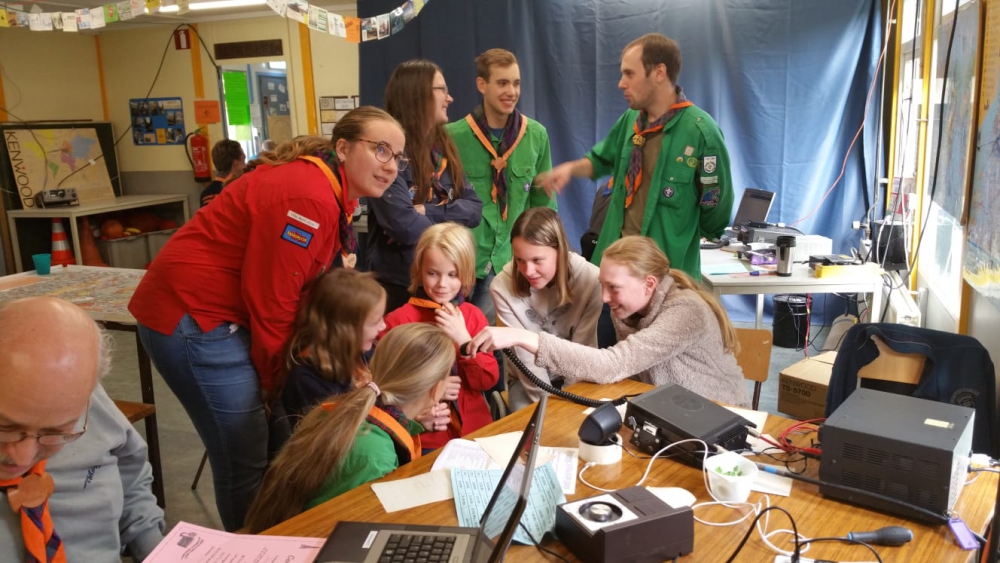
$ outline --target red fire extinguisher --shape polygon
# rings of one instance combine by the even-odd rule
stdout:
[[[190,141],[195,180],[199,182],[207,182],[212,181],[209,148],[208,146],[209,142],[208,137],[199,131],[191,136]]]

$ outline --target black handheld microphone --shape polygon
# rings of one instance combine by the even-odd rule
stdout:
[[[848,539],[862,542],[874,545],[891,546],[900,546],[912,540],[913,536],[912,531],[907,528],[899,526],[888,526],[872,532],[851,532],[846,535]]]

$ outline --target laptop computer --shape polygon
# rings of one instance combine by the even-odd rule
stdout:
[[[752,188],[746,188],[743,194],[732,224],[733,229],[738,230],[740,227],[748,225],[751,221],[756,222],[765,222],[773,202],[774,192]]]
[[[444,563],[498,563],[503,559],[527,505],[532,477],[537,461],[537,453],[547,399],[543,394],[528,422],[477,527],[411,525],[407,524],[343,521],[336,525],[315,560],[316,563],[371,563],[413,560]]]

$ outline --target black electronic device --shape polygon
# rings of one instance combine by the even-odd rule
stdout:
[[[685,506],[674,508],[643,487],[633,487],[611,493],[558,505],[556,513],[556,537],[584,563],[653,563],[674,559],[691,553],[694,548],[694,521],[692,508]]]
[[[42,190],[35,195],[36,205],[40,208],[47,208],[51,207],[79,205],[79,201],[76,188],[57,188],[59,189]]]
[[[593,410],[583,422],[578,432],[578,437],[585,443],[597,446],[611,445],[615,443],[614,438],[621,429],[623,421],[615,405],[609,402]]]
[[[905,230],[902,222],[876,221],[872,236],[874,249],[872,261],[879,263],[884,270],[908,270],[907,253],[905,247]],[[939,245],[939,249],[944,249],[944,252],[948,252],[949,245]],[[939,263],[947,262],[947,255]]]
[[[841,254],[826,254],[822,255],[809,255],[809,267],[815,269],[816,265],[819,264],[826,266],[833,265],[850,265],[854,264],[858,261],[852,256]]]
[[[747,427],[756,427],[753,423],[725,408],[679,385],[669,383],[629,400],[624,423],[632,430],[631,444],[650,453],[655,453],[670,444],[687,439],[696,438],[705,442],[714,454],[714,445],[733,451],[747,448],[746,440],[748,433]],[[677,459],[700,468],[703,458],[703,447],[699,444],[691,442],[677,446],[678,451],[684,453]]]
[[[967,476],[971,453],[975,411],[970,408],[903,395],[862,388],[854,391],[826,420],[818,432],[823,449],[819,472],[823,495],[912,519],[931,522],[929,515],[880,497],[889,497],[940,515],[933,523],[938,524],[953,508]]]

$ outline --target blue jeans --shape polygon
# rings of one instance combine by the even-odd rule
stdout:
[[[491,268],[490,272],[483,278],[478,278],[469,297],[468,301],[482,311],[485,315],[490,325],[496,325],[495,314],[495,310],[490,291],[490,286],[495,276],[495,271]]]
[[[290,433],[287,419],[274,412],[269,423],[262,400],[260,381],[250,357],[250,336],[247,330],[235,324],[225,324],[204,333],[190,316],[185,314],[171,335],[165,335],[139,324],[138,331],[142,343],[156,368],[189,415],[208,453],[212,469],[217,508],[224,527],[229,532],[243,527],[245,516],[256,494],[269,462],[269,451],[276,451]]]

